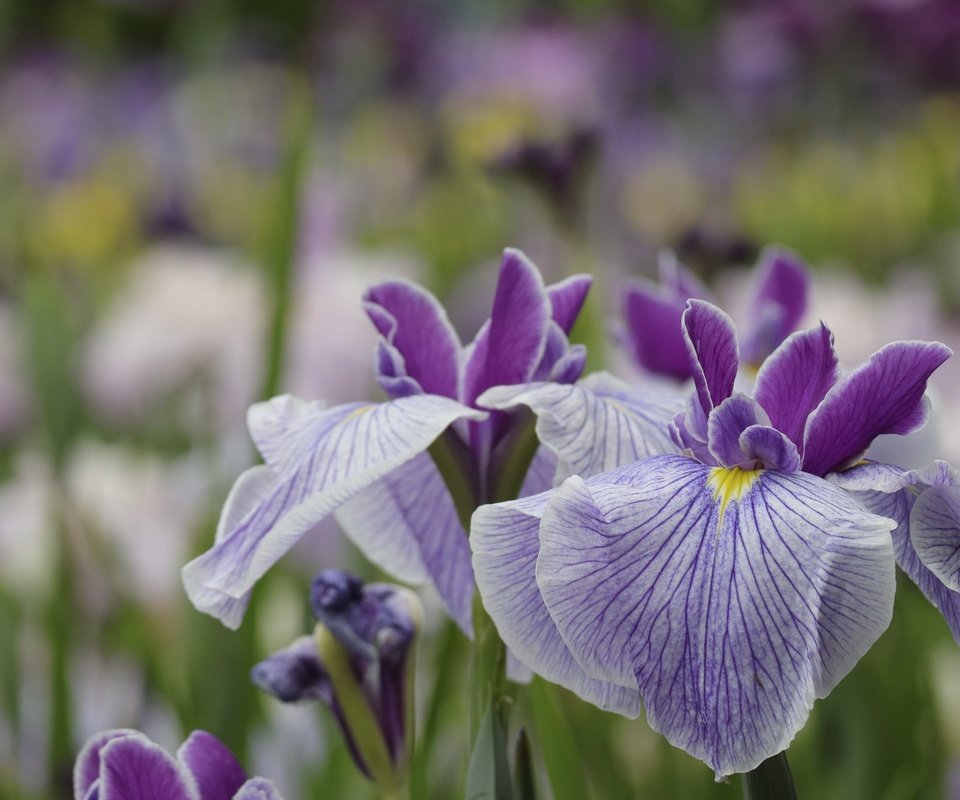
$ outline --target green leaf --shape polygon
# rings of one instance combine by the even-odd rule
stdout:
[[[537,796],[535,771],[530,740],[525,728],[521,728],[515,745],[514,770],[514,792],[516,800],[536,800]]]
[[[514,800],[513,787],[506,752],[506,728],[502,715],[496,711],[492,701],[487,706],[476,737],[474,749],[469,763],[464,796],[466,800]]]
[[[552,687],[541,679],[535,678],[528,690],[537,738],[555,800],[583,800],[592,796],[587,776],[584,770],[582,755],[572,735],[570,726],[558,706],[552,693]]]

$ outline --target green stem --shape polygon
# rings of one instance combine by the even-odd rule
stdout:
[[[742,781],[743,793],[745,800],[796,800],[797,796],[785,750],[767,759],[753,770],[742,775]]]

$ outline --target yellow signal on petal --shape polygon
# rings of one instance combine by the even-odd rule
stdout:
[[[763,470],[759,469],[751,470],[745,470],[738,467],[716,467],[711,470],[706,483],[713,490],[713,497],[719,504],[718,534],[722,526],[725,512],[728,505],[731,501],[738,501],[754,484]]]

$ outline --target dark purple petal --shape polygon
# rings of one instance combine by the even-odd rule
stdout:
[[[200,800],[200,796],[190,777],[164,749],[141,734],[133,734],[112,740],[101,751],[101,778],[98,800]]]
[[[483,328],[476,338],[465,368],[463,402],[472,405],[477,396],[490,387],[525,383],[530,377],[542,358],[545,345],[547,324],[551,317],[551,307],[539,270],[518,250],[509,249],[504,252],[489,325]]]
[[[423,393],[423,389],[415,379],[407,375],[405,361],[399,351],[385,339],[381,338],[376,345],[374,369],[376,378],[378,383],[388,397],[394,399]]]
[[[552,320],[547,325],[545,345],[541,361],[531,377],[532,381],[548,381],[562,383],[574,383],[579,377],[585,364],[586,350],[583,345],[571,345],[561,326]]]
[[[207,731],[195,730],[178,750],[177,758],[190,772],[195,780],[199,791],[200,800],[230,800],[247,778],[245,771],[230,750],[218,739]]]
[[[769,420],[761,407],[753,399],[739,393],[728,398],[718,405],[708,418],[708,447],[718,464],[726,467],[741,466],[747,469],[754,469],[752,459],[748,458],[740,446],[740,436],[748,427],[769,425]]]
[[[692,377],[693,368],[681,328],[681,320],[684,309],[684,303],[667,295],[655,285],[642,281],[634,281],[625,289],[623,310],[626,327],[627,339],[634,359],[641,367],[654,374],[665,375],[681,381]]]
[[[735,329],[731,319],[720,309],[707,302],[693,299],[689,301],[682,317],[683,335],[692,362],[693,376],[702,410],[707,414],[731,394],[738,369],[738,349]]]
[[[842,467],[862,454],[876,436],[886,433],[906,434],[920,427],[927,417],[927,406],[923,397],[928,377],[951,355],[950,349],[938,342],[897,342],[886,346],[872,356],[869,361],[834,386],[808,420],[804,439],[803,456],[803,470],[820,476]]]
[[[75,800],[84,800],[90,788],[100,777],[101,751],[110,741],[126,736],[137,735],[137,731],[129,729],[115,729],[94,734],[88,738],[78,755],[75,762],[73,778]]]
[[[588,275],[577,274],[545,288],[550,302],[553,321],[557,323],[565,333],[569,334],[581,310],[592,283],[592,278]]]
[[[822,322],[820,327],[792,334],[764,363],[758,373],[754,396],[769,416],[773,426],[784,434],[799,447],[803,444],[803,434],[808,416],[821,402],[838,378],[838,362],[833,346],[833,335]]]
[[[755,425],[745,429],[740,436],[739,443],[742,450],[750,460],[764,468],[777,470],[783,472],[795,472],[801,469],[801,459],[796,445],[781,432],[771,427],[760,425]]]
[[[910,518],[910,533],[913,546],[922,562],[951,590],[960,593],[960,487],[943,485],[932,487],[922,492],[915,502]]]
[[[364,296],[364,307],[380,333],[403,357],[407,375],[417,381],[425,393],[457,398],[461,349],[459,340],[443,308],[433,295],[413,283],[396,280],[381,283],[369,288]]]
[[[809,274],[801,259],[793,253],[778,248],[766,250],[762,255],[758,267],[760,272],[756,295],[752,307],[753,324],[744,338],[743,358],[746,363],[760,364],[799,325],[806,310],[809,281]]]
[[[292,703],[304,701],[322,701],[330,705],[333,701],[333,691],[329,676],[320,659],[316,644],[312,636],[302,636],[286,647],[272,654],[252,668],[250,676],[254,685],[285,703]]]

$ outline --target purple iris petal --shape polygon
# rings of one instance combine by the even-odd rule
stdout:
[[[713,294],[697,275],[682,265],[673,251],[665,250],[658,253],[658,272],[661,285],[667,289],[681,305],[681,310],[688,299],[700,299],[713,302],[714,298]]]
[[[461,348],[459,340],[442,306],[434,296],[421,287],[406,281],[395,280],[381,283],[369,288],[364,295],[364,307],[380,333],[403,357],[407,376],[416,380],[424,392],[453,398],[457,398]]]
[[[486,609],[494,621],[503,640],[521,662],[546,679],[564,686],[599,707],[634,718],[640,711],[639,694],[635,688],[621,686],[589,676],[577,662],[564,642],[545,605],[536,582],[536,564],[539,551],[539,526],[542,512],[551,494],[545,493],[512,502],[482,506],[475,512],[471,524],[471,542],[478,587]]]
[[[658,287],[645,281],[633,281],[625,290],[623,311],[628,342],[635,360],[645,369],[653,373],[666,375],[682,381],[692,377],[693,369],[687,348],[680,332],[684,302],[668,295]]]
[[[786,747],[804,722],[815,699],[827,695],[886,628],[893,610],[894,575],[889,520],[867,512],[845,492],[813,476],[765,470],[731,496],[714,499],[711,469],[684,457],[659,456],[587,481],[572,477],[559,489],[542,514],[537,579],[548,610],[572,654],[588,673],[616,683],[636,679],[651,727],[714,768],[719,776],[749,770]]]
[[[92,735],[86,742],[77,757],[74,768],[73,779],[75,800],[85,800],[90,789],[99,778],[101,763],[101,751],[112,740],[130,735],[138,735],[137,731],[130,729],[114,729]]]
[[[910,534],[913,546],[922,562],[951,590],[960,593],[960,486],[941,485],[929,487],[915,501],[910,517]]]
[[[559,282],[545,288],[550,302],[553,321],[558,324],[565,334],[569,334],[581,310],[592,283],[592,278],[588,275],[574,275]]]
[[[177,758],[190,772],[195,780],[199,791],[200,800],[230,800],[247,778],[245,771],[230,750],[218,739],[206,731],[198,730],[193,732],[178,750]]]
[[[274,653],[253,667],[251,671],[251,680],[258,687],[286,703],[319,700],[331,705],[333,701],[333,691],[329,676],[319,657],[316,644],[312,636],[301,636],[289,646]]]
[[[939,343],[917,342],[896,342],[883,348],[872,356],[869,361],[833,387],[808,419],[803,448],[803,470],[820,476],[842,467],[861,455],[875,437],[885,433],[905,434],[920,427],[926,419],[927,409],[924,399],[927,379],[951,354],[950,349]]]
[[[100,752],[101,764],[98,800],[200,800],[198,789],[184,770],[163,748],[138,732],[109,741]]]
[[[490,321],[477,336],[465,367],[463,401],[470,406],[483,391],[493,386],[518,384],[527,382],[541,360],[545,345],[547,323],[551,318],[551,306],[541,277],[535,266],[518,250],[507,249],[503,255]]]
[[[803,444],[803,435],[808,416],[821,402],[838,378],[838,362],[833,346],[833,335],[822,322],[820,327],[792,334],[763,364],[758,373],[754,397],[769,415],[772,425],[784,434],[799,447]]]
[[[732,392],[739,364],[737,338],[731,318],[721,310],[707,302],[693,299],[689,301],[682,317],[683,333],[693,369],[693,376],[700,404],[706,414],[728,397]]]
[[[747,455],[749,459],[765,468],[787,473],[799,471],[801,467],[801,459],[796,445],[781,432],[771,427],[760,425],[755,425],[745,429],[740,436],[739,442],[741,450]]]
[[[747,469],[753,469],[752,459],[743,452],[740,445],[740,436],[749,427],[758,425],[769,426],[769,419],[757,402],[743,394],[739,393],[729,397],[719,404],[710,415],[708,421],[708,446],[717,463],[725,467],[742,466]]]
[[[753,305],[753,324],[744,338],[743,358],[746,363],[760,364],[799,325],[806,310],[809,276],[803,262],[794,254],[778,248],[770,248],[762,254],[759,265],[760,272],[756,295]]]
[[[375,349],[374,368],[375,374],[378,384],[387,396],[394,399],[423,393],[423,389],[415,379],[407,375],[405,361],[399,351],[384,338],[379,338]]]

